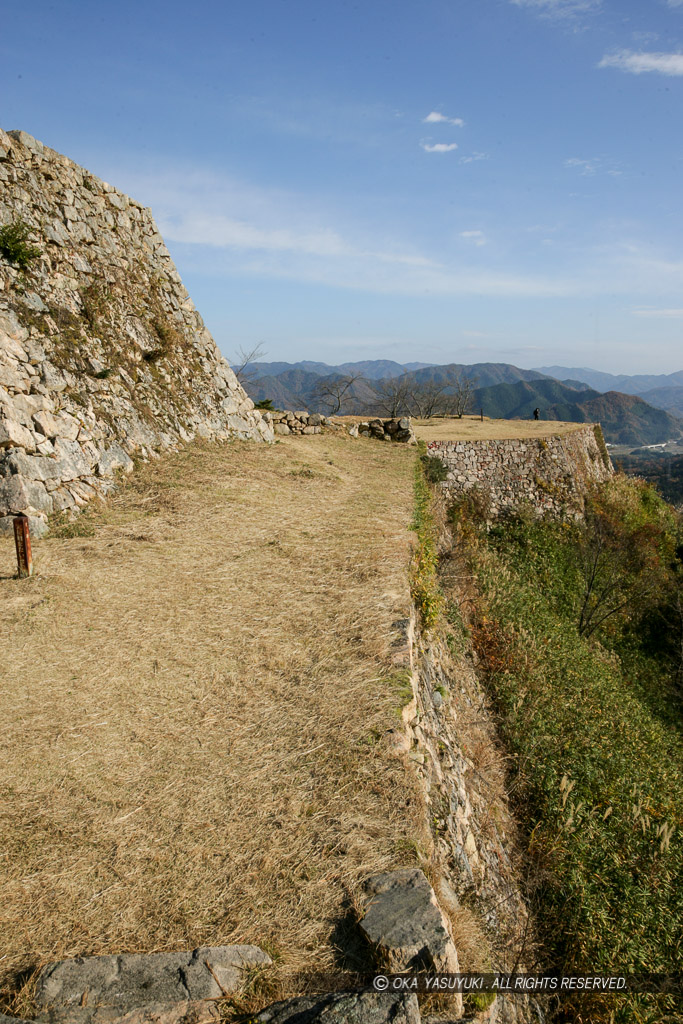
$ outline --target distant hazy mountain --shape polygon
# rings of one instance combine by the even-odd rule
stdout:
[[[570,368],[558,366],[537,368],[536,372],[554,377],[562,380],[569,377],[584,382],[598,391],[604,392],[613,390],[628,394],[634,394],[641,395],[654,389],[673,387],[683,387],[683,371],[678,371],[670,374],[654,375],[641,374],[637,375],[616,375],[587,368]]]
[[[683,387],[674,387],[657,388],[640,393],[639,395],[643,400],[656,407],[667,411],[672,415],[679,417],[683,417]]]
[[[475,382],[481,388],[522,380],[524,381],[537,380],[545,376],[538,371],[521,369],[511,364],[499,363],[479,363],[475,364],[449,364],[437,366],[433,365],[416,371],[413,375],[417,381],[432,381],[446,384],[461,375]]]
[[[391,360],[367,360],[355,362],[348,362],[337,365],[329,365],[324,363],[304,360],[293,363],[283,362],[260,362],[248,364],[246,368],[249,372],[256,371],[259,377],[266,377],[277,376],[292,370],[300,370],[320,376],[327,376],[335,373],[345,375],[361,374],[367,379],[384,379],[399,376],[406,372],[416,370],[431,365],[423,362],[416,362],[401,364]]]

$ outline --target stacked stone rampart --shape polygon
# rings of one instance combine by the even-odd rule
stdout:
[[[44,532],[48,513],[74,508],[112,487],[115,470],[130,470],[133,455],[144,459],[196,437],[272,439],[274,434],[243,390],[194,307],[154,221],[151,211],[23,132],[0,132],[0,529],[11,527],[13,513],[27,512],[34,533]]]
[[[441,460],[449,473],[441,486],[456,498],[475,487],[485,498],[492,519],[527,502],[541,513],[577,515],[582,512],[584,495],[589,484],[607,479],[613,471],[599,426],[589,425],[561,435],[553,435],[542,438],[484,440],[432,441],[427,444],[428,454]]]

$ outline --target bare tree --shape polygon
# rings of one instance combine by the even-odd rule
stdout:
[[[371,383],[371,387],[374,392],[374,397],[369,404],[369,410],[375,414],[379,411],[385,415],[393,418],[410,413],[411,390],[414,383],[409,374],[404,374],[398,377],[380,379]]]
[[[448,414],[462,418],[463,414],[469,411],[472,401],[476,383],[476,379],[467,377],[460,370],[450,378],[447,406]]]
[[[321,378],[315,385],[311,393],[312,401],[323,405],[327,411],[327,415],[335,415],[340,412],[348,397],[353,397],[347,394],[356,382],[363,382],[365,379],[361,373],[351,375],[341,376],[333,375]]]
[[[260,343],[249,350],[245,350],[242,346],[238,349],[236,355],[230,359],[231,367],[241,385],[245,387],[250,384],[256,384],[258,381],[258,371],[250,366],[267,354],[262,343]]]
[[[447,385],[430,380],[415,382],[410,393],[410,401],[411,411],[420,418],[428,419],[434,416],[443,415],[446,411],[448,399]]]

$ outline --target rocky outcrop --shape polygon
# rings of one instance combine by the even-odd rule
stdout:
[[[580,515],[583,509],[583,498],[589,483],[605,481],[614,472],[598,425],[583,427],[562,435],[523,439],[431,441],[427,444],[427,453],[445,463],[448,475],[441,486],[456,498],[475,488],[486,505],[485,514],[492,519],[525,503],[529,503],[541,513]]]
[[[116,471],[130,471],[134,455],[144,459],[196,437],[272,439],[274,434],[243,390],[194,307],[148,209],[22,131],[0,132],[0,528],[11,529],[11,516],[20,511],[29,515],[34,535],[43,531],[49,513],[78,507],[111,488]]]
[[[349,433],[353,436],[371,437],[382,440],[413,444],[417,443],[409,417],[400,417],[383,420],[378,418],[366,421],[361,421],[349,428]]]

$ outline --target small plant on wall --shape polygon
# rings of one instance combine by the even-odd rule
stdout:
[[[41,256],[41,250],[37,247],[29,244],[28,239],[30,232],[29,226],[20,219],[0,228],[0,254],[9,262],[24,270],[29,268],[32,262]]]

